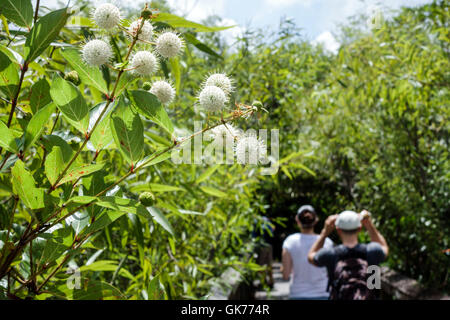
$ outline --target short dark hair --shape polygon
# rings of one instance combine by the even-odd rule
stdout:
[[[345,234],[350,235],[358,233],[360,231],[360,227],[358,227],[358,228],[350,230],[338,229],[341,231]]]

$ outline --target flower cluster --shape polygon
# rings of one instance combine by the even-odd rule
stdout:
[[[235,140],[239,138],[240,134],[239,130],[235,128],[234,127],[233,125],[229,124],[223,124],[216,127],[211,130],[211,135],[214,139],[215,141],[224,143],[222,144],[225,145],[230,144],[234,145]]]
[[[157,38],[156,43],[156,50],[161,57],[166,58],[171,58],[177,56],[181,51],[184,46],[184,44],[180,37],[176,34],[170,31],[165,31]]]
[[[200,107],[204,110],[208,112],[218,112],[224,109],[226,104],[229,100],[229,96],[233,90],[232,81],[225,74],[217,73],[209,76],[204,83],[202,89],[199,94],[198,99]]]
[[[139,76],[150,76],[154,74],[158,70],[159,66],[157,59],[152,52],[148,51],[137,51],[133,56],[130,63],[130,66],[133,73]]]
[[[155,81],[152,85],[150,91],[150,92],[155,95],[162,104],[170,104],[173,100],[175,96],[175,90],[172,86],[171,84],[166,81],[161,80],[159,81]]]
[[[90,41],[85,44],[82,50],[82,54],[84,61],[90,65],[99,66],[105,64],[109,62],[113,55],[112,50],[109,44],[101,40],[95,39]]]
[[[250,134],[240,138],[236,145],[235,149],[238,163],[243,164],[249,163],[256,164],[259,162],[265,162],[267,155],[267,147],[264,142],[256,137],[256,135]]]
[[[134,44],[138,43],[142,46],[137,50],[128,54],[129,60],[122,64],[122,70],[129,71],[136,76],[149,78],[155,75],[160,68],[160,59],[171,59],[181,54],[185,45],[181,37],[173,31],[165,30],[157,35],[151,22],[151,11],[149,15],[143,15],[131,23],[126,30],[127,34],[135,40]],[[265,159],[267,151],[265,143],[254,135],[243,135],[240,130],[227,123],[211,128],[211,135],[215,141],[227,146],[232,145],[239,163],[258,163]],[[217,72],[209,75],[205,79],[197,96],[197,106],[209,113],[224,113],[234,89],[233,80],[224,73]],[[108,42],[98,39],[93,39],[85,44],[82,50],[83,59],[88,65],[99,66],[109,63],[113,56],[113,50]],[[113,4],[107,3],[99,6],[93,13],[92,17],[99,28],[110,30],[118,26],[121,21],[121,15],[119,9]],[[143,82],[142,88],[151,93],[164,105],[169,105],[174,101],[176,92],[172,84],[168,81],[161,79]],[[149,45],[153,45],[153,50],[149,49]],[[237,110],[244,115],[243,110]]]
[[[94,11],[92,15],[94,20],[98,27],[105,29],[111,29],[119,25],[121,19],[120,10],[114,5],[110,3],[104,3],[97,7]]]

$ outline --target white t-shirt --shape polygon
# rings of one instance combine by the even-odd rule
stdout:
[[[290,298],[324,297],[328,297],[329,293],[326,291],[328,282],[328,277],[326,267],[317,267],[309,263],[307,259],[308,253],[313,244],[320,235],[315,235],[296,233],[286,237],[282,247],[289,252],[292,258],[293,264],[293,276],[291,277],[290,292]],[[324,243],[324,248],[329,248],[333,247],[333,242],[327,237]]]

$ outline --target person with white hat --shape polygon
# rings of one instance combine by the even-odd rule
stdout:
[[[285,240],[283,244],[282,259],[282,268],[283,278],[288,281],[292,274],[289,297],[292,300],[327,300],[330,294],[326,291],[328,279],[326,268],[318,268],[308,263],[307,256],[310,248],[319,236],[314,231],[314,227],[319,220],[315,210],[311,205],[304,205],[299,208],[295,217],[296,222],[301,232],[289,235]],[[326,238],[324,247],[330,248],[334,245],[330,239]]]
[[[308,254],[308,261],[315,266],[323,267],[327,267],[329,278],[329,287],[331,287],[330,299],[342,300],[349,299],[373,299],[375,295],[373,291],[368,289],[367,280],[369,275],[367,270],[370,265],[378,265],[385,260],[389,250],[385,239],[376,228],[371,219],[371,214],[365,209],[359,214],[353,211],[344,211],[337,215],[330,216],[326,219],[324,227],[318,239],[312,246]],[[342,242],[341,245],[331,248],[324,248],[325,239],[330,235],[335,227]],[[358,234],[361,230],[363,225],[369,235],[371,242],[367,244],[360,244],[358,241]]]

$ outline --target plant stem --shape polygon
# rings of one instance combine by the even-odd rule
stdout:
[[[0,170],[2,170],[2,169],[9,158],[12,154],[13,153],[7,153],[9,154],[5,155],[5,158],[0,167]],[[1,148],[0,151],[1,153]]]
[[[119,72],[113,89],[109,95],[109,98],[104,108],[100,114],[91,130],[87,133],[86,133],[84,141],[75,154],[58,177],[54,184],[48,189],[47,193],[52,192],[58,185],[58,184],[63,178],[67,171],[77,158],[86,145],[97,126],[106,112],[110,104],[114,101],[117,88],[119,82],[121,77],[124,72],[124,68],[121,68]],[[137,32],[137,35],[133,39],[126,56],[124,61],[128,60],[133,48],[136,43],[139,32]],[[140,31],[144,24],[142,23],[139,30]]]
[[[2,262],[1,260],[3,260],[3,256],[7,247],[7,244],[9,240],[10,229],[11,229],[14,217],[14,216],[17,206],[19,199],[18,197],[15,197],[14,200],[15,201],[13,207],[13,208],[8,226],[6,237],[5,242],[4,240],[4,245],[1,252],[0,258],[0,262]],[[1,263],[0,264],[1,266]]]
[[[58,109],[57,113],[54,123],[50,131],[49,135],[51,135],[53,132],[55,128],[60,115],[60,111]]]
[[[25,74],[28,69],[28,63],[29,62],[25,61],[21,69],[21,73],[19,82],[18,86],[17,91],[14,98],[13,99],[11,104],[11,108],[7,124],[8,129],[9,128],[11,124],[16,105],[17,105],[18,99],[21,89],[22,84],[24,79]]]
[[[131,174],[135,173],[144,167],[149,163],[158,157],[170,151],[177,146],[187,141],[192,139],[196,136],[204,133],[216,127],[221,125],[232,121],[240,117],[243,117],[247,115],[252,114],[255,110],[249,110],[237,116],[234,115],[212,126],[208,126],[201,130],[166,148],[152,155],[149,159],[142,163],[133,170],[131,170],[119,179],[102,191],[96,194],[94,197],[100,197],[130,176]],[[61,222],[81,209],[86,208],[95,203],[95,199],[94,201],[82,205],[76,208],[57,220],[40,231],[42,232],[48,229]],[[54,217],[60,212],[63,211],[61,207],[55,214],[50,217],[47,221],[50,221]]]
[[[40,3],[40,0],[37,0],[36,5],[34,17],[34,23],[36,23],[38,16],[39,7]]]

